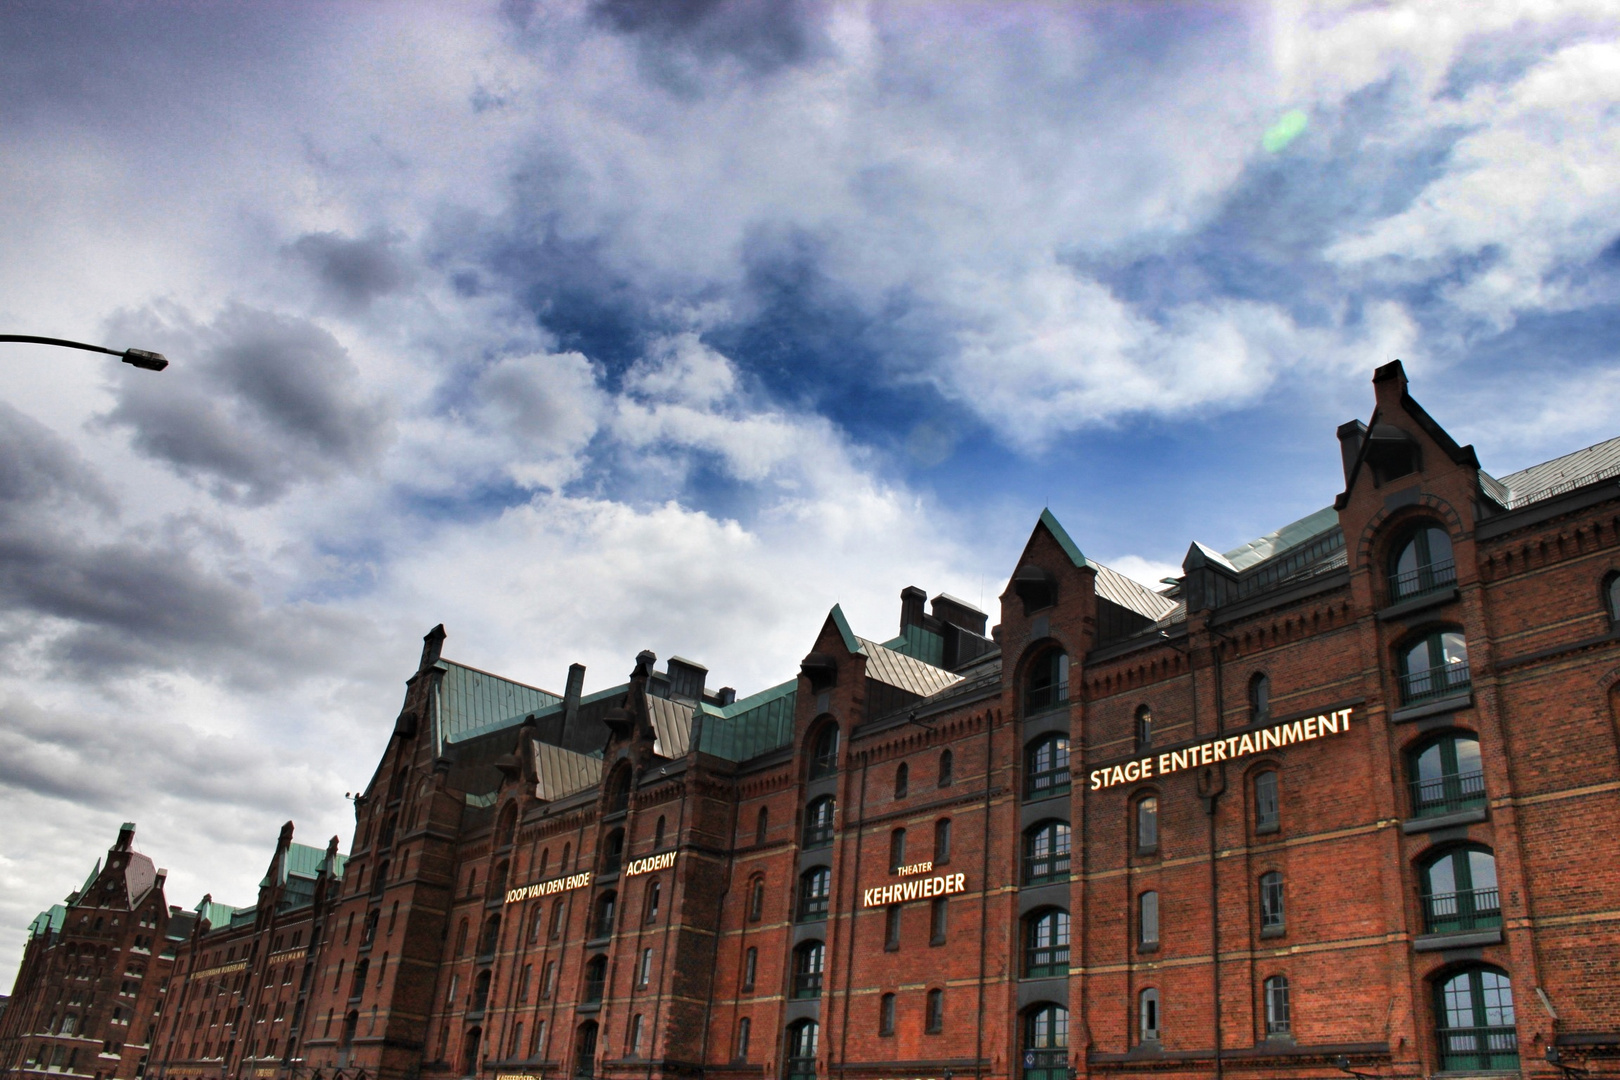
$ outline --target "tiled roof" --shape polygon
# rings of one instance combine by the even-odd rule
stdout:
[[[539,712],[562,702],[558,695],[453,662],[441,660],[436,666],[444,673],[435,701],[434,718],[439,743],[455,743],[521,723],[528,714]]]
[[[601,781],[603,761],[600,757],[582,754],[536,740],[533,742],[538,778],[536,796],[543,801],[553,801],[597,785]]]
[[[858,639],[863,653],[867,656],[866,676],[925,698],[962,680],[960,676],[867,639]]]

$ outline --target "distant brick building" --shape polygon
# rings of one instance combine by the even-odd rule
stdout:
[[[281,840],[257,908],[186,912],[144,1072],[173,1080],[712,1076],[1068,1080],[1070,1076],[1263,1078],[1620,1071],[1620,439],[1497,480],[1412,400],[1398,362],[1376,372],[1373,417],[1339,428],[1346,487],[1330,507],[1224,555],[1194,543],[1177,582],[1155,592],[1089,560],[1051,515],[1043,512],[1001,598],[999,626],[962,601],[905,589],[897,637],[863,639],[835,607],[813,639],[796,678],[746,697],[708,687],[702,665],[641,654],[627,682],[587,696],[578,664],[555,695],[442,659],[443,627],[431,633],[374,777],[358,801],[349,861]],[[104,1066],[60,1061],[51,1020],[65,969],[40,966],[73,924],[36,929],[0,1038],[5,1075],[139,1073],[128,1048]]]

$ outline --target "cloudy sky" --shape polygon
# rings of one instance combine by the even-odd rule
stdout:
[[[592,689],[624,678],[640,648],[695,658],[745,693],[789,676],[834,601],[873,637],[892,632],[906,584],[991,606],[1041,506],[1049,504],[1087,553],[1150,582],[1173,570],[1194,538],[1223,550],[1328,504],[1341,485],[1333,426],[1369,411],[1371,369],[1399,356],[1424,404],[1499,475],[1620,432],[1620,12],[1615,3],[1230,4],[770,3],[616,0],[442,4],[7,3],[0,7],[0,329],[162,350],[174,363],[159,376],[87,354],[12,345],[0,352],[0,914],[0,982],[9,983],[27,919],[74,887],[126,818],[170,879],[170,902],[249,902],[283,819],[313,845],[353,827],[345,792],[365,786],[428,628],[448,625],[447,656],[555,690],[578,659]]]

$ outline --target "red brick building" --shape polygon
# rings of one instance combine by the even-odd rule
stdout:
[[[555,695],[443,659],[443,627],[431,633],[374,777],[356,803],[356,838],[344,867],[333,849],[304,861],[310,900],[278,923],[274,863],[258,907],[217,920],[206,906],[180,946],[172,985],[145,1071],[176,1079],[689,1076],[902,1078],[1287,1077],[1620,1073],[1620,439],[1497,479],[1412,400],[1398,362],[1376,372],[1373,416],[1338,430],[1346,485],[1331,506],[1224,555],[1194,543],[1177,582],[1155,592],[1089,560],[1050,514],[1042,514],[1002,596],[998,625],[962,601],[905,589],[897,637],[861,638],[835,607],[812,640],[796,678],[746,697],[708,687],[702,665],[641,653],[627,682],[587,695],[578,664]],[[32,1039],[43,982],[30,974],[0,1026],[0,1048]]]

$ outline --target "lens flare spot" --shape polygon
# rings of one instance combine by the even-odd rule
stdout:
[[[1280,152],[1305,131],[1309,120],[1303,110],[1294,109],[1284,113],[1274,125],[1265,132],[1262,142],[1264,149],[1271,153]]]

